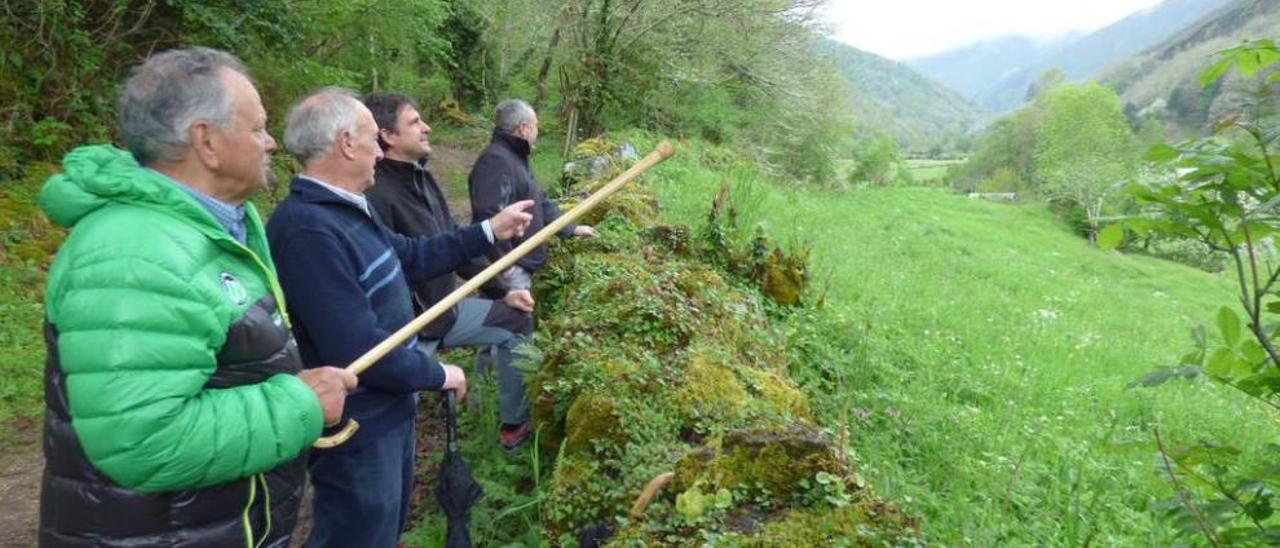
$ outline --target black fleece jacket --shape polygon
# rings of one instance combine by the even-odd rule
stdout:
[[[468,181],[472,210],[473,223],[489,218],[508,205],[522,200],[531,199],[537,203],[530,211],[533,217],[523,236],[496,243],[489,257],[495,260],[512,249],[562,215],[556,204],[548,199],[538,186],[529,165],[530,145],[526,140],[495,130],[490,143],[481,154],[471,172]],[[540,270],[547,262],[547,251],[544,243],[515,263],[530,273]],[[571,236],[576,226],[571,223],[557,234],[562,237]]]
[[[443,192],[430,172],[419,164],[384,158],[375,165],[375,184],[365,192],[365,196],[386,227],[392,231],[407,237],[430,237],[457,231],[458,225],[452,216]],[[416,313],[420,313],[445,297],[457,288],[455,272],[450,272],[444,275],[410,284]],[[450,310],[427,326],[420,334],[424,339],[441,340],[456,321],[456,313]],[[483,255],[463,264],[456,272],[458,276],[469,279],[489,265],[490,261]],[[483,297],[497,300],[505,296],[507,288],[495,278],[482,287]]]

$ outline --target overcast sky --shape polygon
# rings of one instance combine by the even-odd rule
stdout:
[[[1158,4],[1162,0],[831,0],[826,17],[834,38],[855,47],[899,60],[942,51],[984,39],[1013,34],[1046,37],[1061,35],[1073,30],[1094,30],[1121,19],[1129,14]]]

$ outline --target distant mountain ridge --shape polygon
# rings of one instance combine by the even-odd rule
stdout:
[[[962,140],[985,122],[986,114],[981,107],[957,92],[901,63],[832,40],[824,40],[819,49],[828,56],[853,87],[853,94],[848,99],[860,125],[890,135],[904,148],[914,152],[955,151]]]
[[[1027,88],[1049,69],[1059,69],[1071,80],[1084,80],[1113,63],[1161,42],[1200,19],[1229,3],[1233,0],[1167,0],[1151,8],[1132,14],[1117,22],[1086,35],[1075,35],[1047,42],[1042,42],[1024,37],[1007,37],[990,40],[934,55],[908,60],[907,64],[964,94],[989,111],[999,113],[1015,109],[1027,100]]]
[[[1199,76],[1215,59],[1215,52],[1235,46],[1248,39],[1280,39],[1280,0],[1236,0],[1156,45],[1110,67],[1098,76],[1098,80],[1115,88],[1131,112],[1158,115],[1161,119],[1192,130],[1201,129],[1222,117],[1240,112],[1243,104],[1257,104],[1276,109],[1277,99],[1259,101],[1250,99],[1250,94],[1266,93],[1267,88],[1256,81],[1248,82],[1233,73],[1219,83],[1204,88],[1200,87]],[[1273,84],[1269,88],[1271,93],[1280,93]]]

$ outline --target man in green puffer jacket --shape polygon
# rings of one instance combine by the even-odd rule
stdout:
[[[200,47],[156,54],[133,71],[120,100],[120,132],[132,153],[105,146],[86,146],[64,158],[65,173],[50,178],[40,195],[40,207],[57,223],[72,229],[50,269],[46,294],[45,459],[39,537],[42,546],[288,546],[305,481],[305,452],[326,424],[339,420],[345,395],[356,387],[356,377],[333,367],[304,370],[288,326],[283,299],[259,216],[245,199],[266,183],[268,154],[275,144],[265,129],[265,111],[239,60],[225,53]]]

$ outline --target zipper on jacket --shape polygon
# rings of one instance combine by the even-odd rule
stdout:
[[[257,485],[256,476],[250,478],[249,485],[249,496],[242,515],[242,523],[245,534],[247,548],[256,548],[253,539],[253,534],[250,516],[251,509],[256,498],[256,489]]]
[[[264,498],[264,505],[265,527],[262,538],[252,547],[259,548],[270,536],[272,527],[271,518],[271,504],[268,484],[263,473],[254,476],[255,481],[261,481]]]

